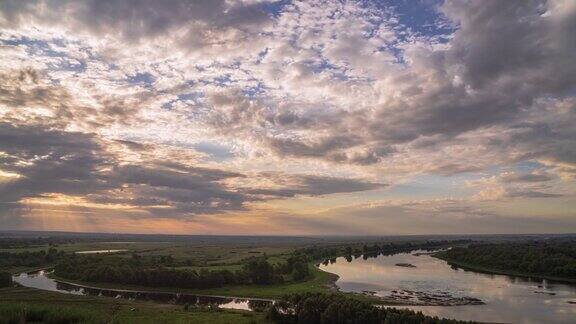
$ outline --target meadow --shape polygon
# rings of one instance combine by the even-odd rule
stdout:
[[[259,323],[269,323],[262,313],[208,308],[186,308],[182,305],[160,304],[151,302],[137,301],[101,297],[77,296],[19,287],[17,288],[0,288],[0,324],[33,322],[50,323],[91,323],[95,324],[106,323],[138,324],[175,323],[252,324]]]

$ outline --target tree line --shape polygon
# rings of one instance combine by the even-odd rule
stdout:
[[[5,271],[0,271],[0,288],[12,286],[12,277],[10,273]]]
[[[378,307],[368,302],[340,294],[303,293],[299,294],[288,295],[269,307],[266,313],[268,319],[279,324],[413,324],[450,324],[473,323],[427,316],[421,313],[408,310]]]
[[[498,243],[484,244],[476,244],[465,247],[457,247],[437,254],[438,257],[446,260],[465,265],[474,266],[495,270],[506,271],[538,276],[546,276],[573,279],[576,279],[576,240],[572,239],[568,240],[535,241],[525,242]]]
[[[56,262],[64,256],[64,251],[59,251],[55,248],[51,248],[47,251],[43,250],[42,251],[13,253],[9,252],[0,252],[0,269],[4,269],[12,267],[41,267],[52,264]]]
[[[363,257],[365,259],[376,257],[380,255],[389,255],[406,252],[410,252],[414,250],[436,250],[442,248],[468,244],[473,241],[466,239],[460,240],[440,240],[434,241],[406,242],[402,243],[386,242],[367,244],[344,245],[330,246],[313,246],[307,247],[297,250],[297,253],[308,256],[309,259],[325,263],[335,262],[335,258],[343,256],[350,262],[353,258]]]
[[[260,285],[266,285],[291,281],[303,280],[310,276],[307,256],[294,254],[287,258],[286,262],[275,265],[270,264],[265,257],[254,257],[245,261],[241,270],[232,271],[228,270],[186,269],[177,269],[165,267],[161,264],[153,265],[148,263],[144,264],[138,257],[126,258],[121,258],[94,256],[79,256],[73,255],[61,260],[55,267],[55,274],[60,277],[75,280],[94,282],[129,284],[157,287],[175,287],[193,289],[215,288],[227,285],[253,284]]]
[[[129,258],[118,256],[86,256],[70,255],[60,260],[55,269],[55,274],[60,277],[75,280],[94,282],[128,284],[156,287],[176,287],[194,289],[215,288],[230,285],[266,285],[305,280],[311,276],[310,268],[313,261],[334,262],[335,258],[343,255],[349,258],[353,255],[358,256],[362,255],[366,258],[375,257],[381,254],[391,254],[421,249],[425,250],[436,249],[449,245],[465,243],[469,241],[447,241],[443,240],[411,243],[386,243],[367,245],[312,246],[296,250],[282,262],[274,265],[269,263],[265,257],[254,257],[244,260],[242,269],[234,271],[226,270],[212,270],[176,269],[166,265],[175,263],[171,257],[153,258],[145,258],[135,253]]]

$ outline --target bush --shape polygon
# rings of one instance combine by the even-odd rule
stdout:
[[[8,287],[12,285],[12,277],[10,273],[2,271],[0,271],[0,288],[3,287]]]
[[[100,322],[95,318],[93,313],[84,310],[63,308],[47,306],[16,304],[0,304],[0,324],[36,323],[55,324],[95,323]]]
[[[283,324],[330,324],[334,323],[367,324],[383,324],[392,323],[396,324],[411,323],[448,324],[471,323],[461,321],[446,319],[440,319],[436,317],[425,316],[420,312],[390,308],[383,308],[377,307],[368,302],[340,294],[303,293],[301,294],[287,295],[268,309],[266,314],[268,319],[276,323]]]

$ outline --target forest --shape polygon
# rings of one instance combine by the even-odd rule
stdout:
[[[350,261],[354,258],[361,257],[365,259],[372,258],[382,255],[389,255],[417,250],[432,250],[468,244],[473,241],[466,239],[460,240],[447,240],[427,241],[405,242],[401,243],[389,242],[376,242],[370,244],[366,243],[359,245],[321,246],[313,246],[307,247],[297,250],[298,253],[308,256],[308,258],[325,263],[334,262],[335,258],[343,256]]]
[[[131,258],[117,258],[97,256],[82,256],[74,255],[60,261],[55,267],[55,275],[64,278],[92,282],[127,284],[156,287],[176,287],[192,289],[214,288],[226,285],[249,284],[266,285],[288,281],[296,281],[306,279],[309,275],[308,260],[306,256],[295,254],[289,257],[286,262],[275,265],[270,264],[265,257],[254,257],[245,261],[241,270],[232,271],[228,270],[214,270],[176,269],[158,264],[154,264],[133,253]]]
[[[47,251],[43,250],[35,252],[30,252],[28,251],[16,253],[6,252],[0,252],[0,269],[6,269],[12,267],[22,267],[35,268],[42,267],[53,264],[63,257],[65,252],[59,251],[55,248],[49,248]]]
[[[134,253],[129,258],[120,258],[109,256],[88,255],[84,256],[72,254],[65,258],[61,258],[55,267],[55,275],[62,278],[91,282],[123,284],[156,287],[178,287],[192,289],[216,288],[228,285],[267,285],[306,280],[310,275],[310,267],[313,262],[329,262],[340,255],[349,258],[363,256],[364,258],[375,257],[381,254],[390,254],[419,249],[435,249],[448,245],[468,243],[465,241],[425,241],[417,243],[387,243],[363,245],[312,246],[295,250],[282,261],[275,264],[270,263],[265,256],[247,258],[243,260],[241,269],[235,270],[219,269],[180,269],[174,267],[181,264],[169,256],[156,257],[144,256]]]
[[[0,271],[0,288],[5,287],[9,287],[12,283],[12,278],[10,273],[5,271]]]
[[[571,240],[558,240],[502,243],[480,244],[476,244],[465,247],[455,247],[449,250],[438,253],[434,256],[459,265],[476,267],[520,274],[570,279],[576,279],[576,240]]]

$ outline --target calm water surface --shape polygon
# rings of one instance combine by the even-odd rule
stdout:
[[[532,280],[503,275],[492,275],[463,270],[452,267],[442,260],[434,258],[429,255],[414,255],[407,252],[390,256],[381,256],[366,259],[358,258],[349,262],[344,258],[337,258],[335,263],[320,266],[321,269],[341,276],[335,284],[344,292],[372,292],[378,296],[389,296],[408,289],[411,293],[440,294],[448,294],[458,297],[472,297],[481,299],[486,305],[446,306],[410,306],[402,307],[421,311],[428,315],[465,320],[505,323],[576,323],[576,304],[569,304],[568,301],[576,301],[576,285],[537,280]],[[409,263],[417,266],[413,268],[397,266],[398,263]]]
[[[251,310],[262,309],[270,304],[273,301],[261,299],[250,299],[227,297],[184,294],[169,292],[142,291],[113,289],[105,289],[79,285],[57,281],[47,276],[47,272],[42,270],[37,272],[23,273],[13,277],[14,282],[26,287],[63,293],[78,295],[103,296],[128,299],[147,300],[167,303],[200,305],[205,306],[214,305],[220,308],[232,309]]]
[[[100,254],[115,253],[129,251],[125,249],[109,249],[107,250],[96,250],[84,251],[80,251],[74,252],[77,254]]]

